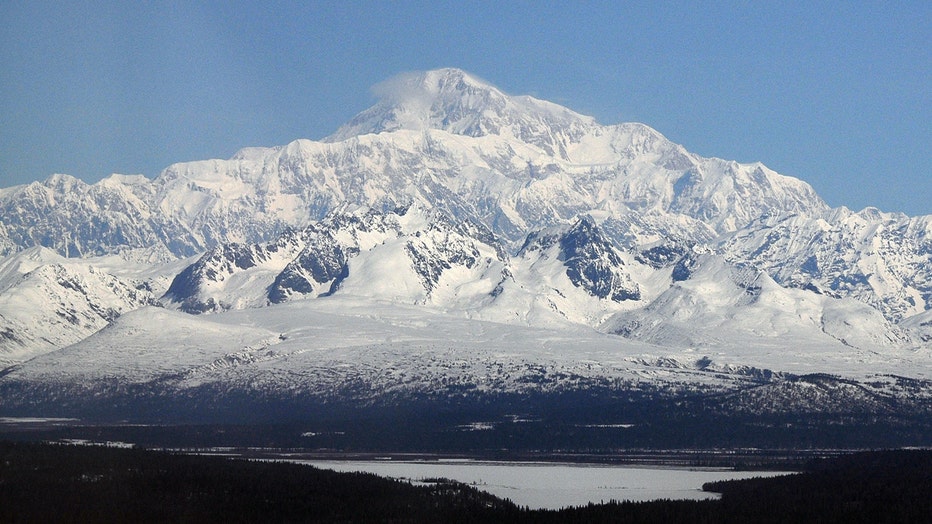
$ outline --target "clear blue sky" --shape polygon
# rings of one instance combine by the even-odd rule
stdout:
[[[824,2],[431,2],[46,2],[0,2],[0,187],[24,183],[63,171],[91,183],[114,172],[155,176],[172,162],[228,157],[241,147],[281,145],[297,138],[321,139],[373,102],[369,87],[399,72],[459,66],[513,94],[530,94],[596,117],[602,123],[642,121],[699,155],[762,162],[779,172],[808,181],[832,205],[932,215],[932,1]]]

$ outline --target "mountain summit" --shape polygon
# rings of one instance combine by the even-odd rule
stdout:
[[[459,69],[440,69],[431,71],[404,73],[377,85],[372,89],[380,99],[377,104],[359,114],[324,141],[338,141],[366,134],[401,130],[422,131],[429,129],[442,130],[453,134],[474,137],[491,135],[508,136],[539,147],[551,155],[567,159],[566,144],[596,125],[594,119],[573,112],[561,106],[526,96],[511,96]]]
[[[558,105],[525,96],[511,96],[457,69],[404,74],[375,87],[382,99],[322,142],[298,140],[281,147],[243,149],[229,159],[179,163],[168,167],[154,180],[114,176],[90,186],[74,179],[69,186],[60,177],[0,191],[0,255],[41,244],[68,256],[92,256],[142,248],[158,250],[162,256],[190,256],[229,241],[250,243],[271,241],[287,228],[302,228],[347,204],[388,210],[414,203],[448,210],[452,216],[478,222],[518,246],[532,229],[574,222],[577,216],[593,212],[619,247],[633,247],[666,239],[703,243],[741,228],[764,215],[798,214],[812,216],[828,209],[808,184],[776,173],[759,164],[745,164],[695,156],[644,124],[603,125]]]

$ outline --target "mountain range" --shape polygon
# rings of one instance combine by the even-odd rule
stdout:
[[[878,405],[908,398],[909,412],[932,413],[932,217],[830,208],[808,184],[763,166],[694,155],[642,123],[604,125],[551,102],[510,95],[455,68],[399,75],[376,88],[382,99],[321,141],[299,140],[280,147],[242,149],[231,158],[173,164],[154,179],[117,174],[91,185],[66,175],[0,190],[0,362],[0,394],[10,412],[25,413],[33,408],[68,415],[61,398],[166,397],[204,387],[203,395],[284,394],[375,399],[458,391],[560,391],[612,384],[650,383],[660,391],[703,391],[749,398],[768,390],[786,404],[775,411],[819,404],[799,392],[799,377],[818,372],[857,385],[854,404],[875,413]],[[322,337],[318,325],[339,331]],[[145,384],[145,394],[125,384]]]

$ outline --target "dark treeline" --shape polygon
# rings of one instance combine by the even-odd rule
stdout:
[[[845,522],[932,522],[932,451],[865,452],[812,463],[806,472],[785,477],[714,483],[706,488],[724,493],[720,501],[613,502],[554,511],[530,511],[461,484],[446,482],[416,486],[367,474],[333,472],[295,464],[250,461],[129,449],[0,442],[0,522],[465,522]]]
[[[736,522],[843,522],[847,524],[860,523],[932,523],[932,451],[906,450],[855,453],[830,460],[813,462],[803,474],[781,477],[710,483],[704,489],[722,493],[721,503],[723,512]]]
[[[0,523],[102,522],[355,522],[362,521],[437,522],[494,521],[497,516],[518,513],[515,505],[459,483],[419,486],[361,473],[338,473],[295,464],[238,460],[131,449],[27,443],[1,443],[0,448]]]

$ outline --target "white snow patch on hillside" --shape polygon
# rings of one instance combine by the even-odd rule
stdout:
[[[185,388],[211,383],[228,387],[256,387],[328,395],[351,383],[369,384],[372,396],[394,391],[429,392],[457,384],[472,384],[480,391],[525,391],[529,388],[564,388],[588,379],[604,378],[632,383],[647,379],[656,385],[694,384],[714,389],[730,387],[744,379],[726,371],[746,366],[798,373],[825,372],[854,377],[885,373],[924,377],[929,373],[916,367],[926,356],[901,352],[894,355],[838,352],[838,345],[824,344],[807,339],[759,339],[738,336],[729,344],[676,350],[602,334],[586,328],[562,325],[547,329],[473,320],[424,307],[378,302],[367,298],[331,297],[246,310],[195,317],[158,308],[145,308],[117,319],[110,327],[73,346],[36,358],[11,373],[12,378],[42,381],[117,379],[132,383],[155,381],[168,387]]]

